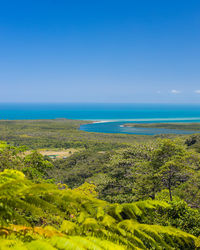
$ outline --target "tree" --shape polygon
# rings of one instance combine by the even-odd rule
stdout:
[[[169,195],[172,200],[172,190],[176,187],[182,183],[187,181],[195,168],[199,168],[199,156],[196,154],[187,150],[185,145],[184,145],[178,140],[160,139],[155,142],[150,144],[132,146],[132,147],[118,151],[116,155],[112,158],[111,165],[113,168],[112,175],[119,181],[127,180],[127,174],[131,174],[132,178],[132,186],[133,190],[131,195],[135,197],[135,200],[145,199],[150,197],[154,199],[157,192],[159,192],[163,189],[167,188],[169,191]]]
[[[139,186],[139,192],[144,192],[144,190],[141,190],[141,181],[143,186],[146,186],[145,192],[149,192],[149,196],[155,199],[155,194],[160,191],[164,188],[168,188],[169,192],[170,200],[172,200],[172,188],[185,181],[189,178],[191,167],[188,165],[191,160],[191,153],[186,150],[185,146],[181,145],[178,140],[162,139],[164,140],[159,140],[157,145],[150,153],[150,160],[144,162],[135,168],[136,180],[135,186]],[[140,185],[137,185],[139,181]],[[148,187],[149,191],[146,190]]]
[[[53,168],[53,164],[49,161],[44,159],[43,155],[42,155],[36,151],[33,151],[32,153],[24,157],[24,164],[23,173],[29,178],[35,180],[43,178],[46,178],[47,180],[47,170],[51,168]]]
[[[180,183],[184,182],[188,179],[189,173],[189,172],[185,170],[187,169],[189,170],[187,166],[185,166],[183,161],[182,159],[176,160],[175,159],[167,162],[160,168],[159,173],[163,186],[168,188],[170,200],[172,201],[172,187],[176,187],[178,183]]]
[[[23,167],[22,154],[26,149],[27,148],[23,146],[17,147],[12,146],[3,141],[0,141],[0,169],[1,171],[5,169],[16,169],[21,170]]]

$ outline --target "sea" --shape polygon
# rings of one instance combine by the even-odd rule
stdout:
[[[80,130],[91,132],[114,133],[134,134],[143,135],[168,134],[172,133],[179,134],[189,134],[196,133],[196,131],[154,128],[137,128],[123,127],[123,124],[128,123],[155,123],[178,122],[185,123],[200,122],[200,104],[154,104],[112,103],[55,103],[0,103],[0,119],[5,120],[50,119],[62,118],[92,121],[88,124],[80,126]]]

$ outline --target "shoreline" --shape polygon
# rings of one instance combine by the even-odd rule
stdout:
[[[89,119],[79,119],[83,121],[88,121],[88,120],[96,123],[99,122],[97,123],[104,122],[125,122],[134,121],[132,122],[137,121],[167,121],[171,122],[176,121],[193,121],[197,120],[197,122],[200,122],[200,117],[185,117],[181,118],[137,118],[133,119],[135,118],[129,119],[104,119],[100,120],[96,119],[97,120]],[[72,120],[76,120],[78,119],[74,119]]]
[[[5,122],[24,121],[69,121],[74,121],[85,122],[88,124],[87,122],[91,123],[89,124],[105,123],[109,123],[113,122],[118,123],[124,123],[128,122],[127,127],[130,122],[130,124],[134,124],[134,122],[136,122],[135,124],[158,124],[163,123],[163,125],[165,120],[166,122],[164,123],[169,124],[177,124],[177,125],[189,123],[191,124],[192,123],[197,124],[195,123],[200,123],[200,117],[194,118],[196,117],[188,118],[151,118],[131,119],[86,119],[82,119],[78,118],[74,119],[70,118],[65,118],[61,117],[63,118],[44,118],[24,119],[0,119],[0,122]],[[140,122],[144,122],[145,123],[140,123]]]

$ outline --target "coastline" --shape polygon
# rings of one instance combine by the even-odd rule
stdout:
[[[81,126],[80,129],[87,132],[106,133],[128,134],[141,135],[150,135],[171,134],[191,134],[200,133],[200,122],[199,120],[194,122],[195,121],[187,120],[181,120],[181,122],[175,122],[175,121],[165,123],[159,121],[155,123],[145,122],[147,123],[132,123],[127,121],[121,122],[120,121],[116,122],[109,122],[105,121],[101,120],[103,121],[95,121],[91,123],[87,124]]]

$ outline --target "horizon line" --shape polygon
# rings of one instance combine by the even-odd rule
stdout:
[[[174,102],[1,102],[0,100],[0,105],[3,104],[153,104],[164,105],[168,104],[169,105],[200,105],[200,102],[182,102],[178,103]]]

